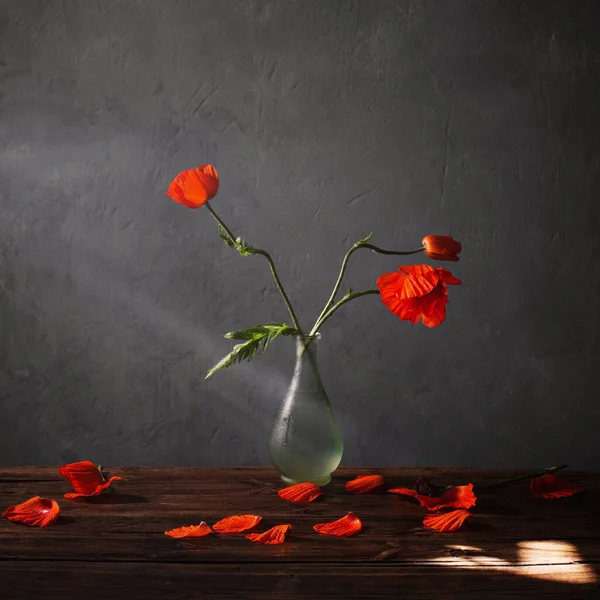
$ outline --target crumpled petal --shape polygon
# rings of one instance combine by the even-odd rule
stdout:
[[[23,523],[29,526],[44,527],[52,525],[57,521],[60,513],[60,509],[58,504],[54,499],[43,498],[36,496],[21,504],[10,506],[1,514],[10,521]]]
[[[319,533],[335,536],[352,536],[358,534],[362,529],[362,524],[359,518],[352,512],[348,512],[347,515],[335,521],[326,523],[317,524],[313,526],[313,529]]]
[[[375,474],[377,475],[359,475],[354,480],[348,481],[345,485],[345,490],[355,494],[363,494],[383,485],[384,485],[384,479],[381,475]]]
[[[476,497],[473,491],[473,484],[459,486],[453,486],[449,488],[439,497],[421,496],[415,496],[421,505],[429,510],[433,511],[448,507],[459,509],[468,509],[476,505]]]
[[[205,164],[198,167],[180,172],[171,183],[165,194],[177,202],[189,208],[198,208],[203,205],[217,194],[219,187],[219,177],[217,171],[213,165]]]
[[[204,537],[212,532],[211,528],[203,521],[198,525],[184,526],[167,531],[163,532],[168,536],[174,538],[200,537]]]
[[[467,510],[456,510],[446,513],[429,515],[424,518],[423,523],[426,527],[433,529],[439,532],[452,532],[461,528],[464,522],[472,516]]]
[[[69,493],[65,494],[65,498],[70,499],[81,497],[89,497],[98,495],[110,487],[113,481],[122,480],[122,477],[115,476],[105,481],[100,469],[92,462],[87,460],[61,466],[58,470],[59,474],[71,484],[76,493]]]
[[[311,482],[304,482],[289,486],[278,491],[278,495],[282,498],[291,502],[311,502],[324,493],[319,486]]]
[[[536,496],[551,499],[571,496],[582,491],[583,487],[556,476],[552,473],[548,473],[543,476],[532,479],[530,483],[530,489]]]
[[[461,486],[454,486],[447,488],[440,497],[435,497],[420,495],[414,490],[402,487],[390,489],[388,492],[413,497],[424,507],[431,511],[439,510],[443,508],[468,509],[476,505],[476,496],[473,491],[473,484]]]
[[[262,517],[257,515],[244,514],[242,515],[236,515],[224,518],[213,525],[213,530],[221,534],[228,534],[241,533],[250,529],[257,525],[262,519]]]
[[[245,537],[251,541],[257,543],[274,545],[272,544],[280,544],[284,542],[286,533],[292,529],[292,524],[281,524],[273,527],[262,533],[255,533],[247,534]]]

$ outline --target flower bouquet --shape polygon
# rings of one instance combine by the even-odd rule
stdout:
[[[364,248],[383,255],[411,255],[423,252],[431,259],[443,261],[458,261],[461,244],[449,236],[431,235],[424,236],[421,247],[405,251],[385,250],[371,243],[371,234],[355,243],[346,253],[342,261],[340,271],[330,296],[310,330],[303,329],[280,279],[272,258],[265,250],[251,246],[242,236],[236,236],[217,214],[209,202],[219,191],[219,176],[214,166],[208,164],[180,172],[171,183],[166,194],[178,203],[193,209],[205,206],[217,224],[219,235],[225,243],[245,257],[259,255],[265,259],[290,317],[291,323],[270,322],[227,333],[224,337],[236,342],[231,351],[208,371],[206,378],[227,367],[260,354],[279,336],[295,336],[297,359],[292,381],[276,418],[269,445],[269,449],[273,464],[287,484],[310,481],[322,486],[329,482],[342,457],[343,443],[329,400],[321,382],[317,361],[317,348],[322,326],[339,309],[348,302],[367,295],[378,295],[386,307],[399,318],[416,324],[420,320],[426,327],[436,327],[444,321],[448,299],[447,286],[461,284],[448,270],[424,264],[398,267],[397,271],[381,274],[376,281],[376,288],[357,291],[351,289],[338,300],[338,294],[352,254]]]

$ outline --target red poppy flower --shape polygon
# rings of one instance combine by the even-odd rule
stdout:
[[[462,486],[453,486],[446,489],[440,497],[434,497],[423,495],[419,495],[416,491],[401,487],[387,490],[392,493],[413,497],[418,500],[421,505],[431,511],[439,510],[447,507],[459,509],[467,509],[476,505],[476,497],[473,491],[473,484],[469,484]]]
[[[23,503],[13,506],[9,506],[1,515],[14,522],[20,522],[29,526],[44,527],[52,525],[56,522],[59,516],[60,510],[58,503],[52,499],[43,498],[36,496]]]
[[[384,485],[384,478],[380,475],[358,475],[355,479],[350,481],[345,484],[345,490],[355,494],[363,494],[371,490]]]
[[[245,537],[251,541],[257,543],[274,545],[272,544],[280,544],[284,542],[286,533],[292,529],[292,524],[283,524],[281,525],[277,525],[262,533],[255,533],[247,534]]]
[[[278,496],[291,502],[311,502],[323,494],[321,488],[312,482],[304,482],[289,486],[278,491]]]
[[[224,518],[213,525],[213,530],[221,534],[232,534],[244,532],[254,527],[261,521],[262,517],[255,515],[243,514],[245,515],[236,515]]]
[[[467,520],[473,515],[465,510],[456,510],[448,513],[429,515],[423,519],[423,524],[427,527],[433,529],[439,532],[452,532],[458,530],[463,524]]]
[[[543,477],[538,477],[531,480],[530,485],[530,489],[536,496],[551,499],[571,496],[576,493],[583,491],[582,487],[550,473],[546,473]]]
[[[177,175],[170,185],[169,188],[165,194],[177,202],[189,208],[198,208],[203,205],[217,194],[219,187],[219,177],[215,167],[209,164],[205,164],[192,169],[183,171]]]
[[[428,265],[415,265],[411,266],[398,266],[399,272],[386,273],[377,278],[377,285],[380,291],[382,300],[389,310],[401,319],[410,321],[415,324],[422,318],[422,322],[425,326],[432,327],[440,325],[444,320],[446,315],[447,293],[447,284],[458,285],[462,283],[448,271],[440,268],[434,268]]]
[[[425,248],[425,254],[430,258],[443,261],[459,261],[457,254],[461,252],[462,248],[461,244],[450,236],[436,235],[428,235],[423,238],[422,243]]]
[[[165,531],[165,535],[174,538],[201,537],[203,537],[213,532],[212,531],[211,528],[203,521],[198,525],[184,526],[167,531]]]
[[[105,481],[100,469],[90,461],[82,461],[60,466],[58,471],[61,476],[71,483],[75,493],[68,493],[63,496],[68,499],[74,499],[80,497],[89,497],[98,495],[110,487],[113,481],[122,480],[120,476],[115,476]]]
[[[362,524],[359,518],[351,512],[348,512],[347,515],[342,518],[332,522],[318,524],[313,526],[313,529],[318,532],[326,535],[341,536],[352,536],[358,534],[362,529]]]

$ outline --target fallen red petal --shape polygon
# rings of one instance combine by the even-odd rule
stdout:
[[[363,494],[376,488],[384,485],[384,478],[380,475],[361,475],[350,481],[345,484],[345,490],[351,493],[358,494]]]
[[[184,526],[167,531],[163,532],[168,536],[174,538],[203,537],[213,532],[210,527],[203,521],[198,525]]]
[[[419,496],[419,495],[416,490],[414,490],[404,487],[396,487],[398,488],[393,488],[388,490],[389,493],[395,493],[393,494],[403,495],[415,498]]]
[[[530,489],[536,496],[551,499],[565,497],[569,497],[584,490],[582,487],[550,473],[543,476],[532,479],[530,483]]]
[[[282,498],[291,502],[311,502],[323,494],[321,488],[312,482],[305,482],[289,486],[278,491],[278,495]]]
[[[60,513],[60,509],[58,503],[52,499],[42,498],[39,496],[35,496],[23,503],[14,506],[10,506],[1,514],[10,521],[23,523],[29,526],[44,527],[52,525],[57,521]]]
[[[213,525],[213,530],[221,534],[228,534],[241,533],[250,529],[257,525],[261,521],[262,517],[255,515],[243,514],[245,515],[236,515],[224,518]]]
[[[448,513],[429,515],[424,518],[423,523],[426,527],[433,529],[439,532],[452,532],[461,528],[464,522],[472,516],[467,510],[456,510]]]
[[[449,488],[439,497],[424,496],[420,495],[416,496],[421,505],[431,511],[438,510],[449,507],[457,509],[468,509],[476,505],[476,497],[473,491],[473,484],[469,484],[462,486],[454,486]]]
[[[61,466],[58,470],[60,475],[70,483],[75,491],[75,493],[66,493],[64,498],[71,499],[82,497],[89,497],[98,495],[110,487],[113,481],[123,480],[121,477],[115,476],[105,481],[100,469],[90,461],[82,461]]]
[[[318,524],[313,526],[313,529],[319,533],[336,536],[352,536],[358,534],[362,529],[362,524],[359,518],[351,512],[348,512],[348,514],[340,519],[332,522]]]
[[[247,534],[245,537],[251,541],[256,543],[267,544],[280,544],[284,542],[286,533],[292,529],[292,524],[283,524],[281,525],[277,525],[262,533],[255,533]]]

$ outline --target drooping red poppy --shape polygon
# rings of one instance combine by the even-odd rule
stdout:
[[[428,327],[435,327],[441,324],[446,317],[447,291],[447,284],[458,285],[462,282],[456,278],[447,270],[440,268],[434,268],[428,265],[415,265],[411,266],[398,266],[399,272],[392,272],[381,275],[377,280],[377,285],[380,291],[382,301],[390,311],[401,319],[410,321],[415,324],[421,319],[423,324]]]
[[[359,518],[352,512],[348,512],[347,515],[335,521],[326,523],[317,524],[313,526],[313,529],[319,533],[328,535],[344,537],[356,535],[362,530],[362,524]]]
[[[216,195],[219,188],[219,177],[217,171],[213,165],[205,164],[192,169],[180,172],[171,183],[165,194],[177,202],[189,208],[199,208]]]
[[[440,235],[428,235],[423,238],[422,243],[425,248],[425,254],[430,258],[442,261],[459,261],[459,257],[457,255],[461,252],[462,248],[461,244],[450,236]]]
[[[457,530],[462,527],[463,523],[473,515],[465,510],[456,510],[448,513],[429,515],[424,518],[423,523],[426,527],[433,529],[439,532],[452,532]]]
[[[536,496],[551,499],[571,496],[582,491],[582,487],[557,476],[551,473],[548,473],[543,476],[532,479],[530,483],[530,489]]]
[[[44,527],[52,525],[57,521],[60,513],[60,509],[58,504],[54,499],[42,498],[39,496],[35,496],[23,503],[14,506],[10,506],[1,514],[6,518],[14,522],[19,522],[29,526]]]
[[[278,495],[282,498],[291,502],[311,502],[324,493],[319,486],[311,482],[303,482],[289,486],[278,491]]]
[[[473,491],[473,484],[459,486],[453,486],[446,489],[441,496],[435,497],[420,495],[414,490],[402,487],[390,489],[388,492],[412,497],[419,501],[420,505],[431,511],[439,510],[443,508],[467,509],[476,505],[476,496]]]
[[[360,475],[345,484],[345,490],[351,493],[358,494],[363,494],[383,485],[384,485],[384,480],[381,475],[375,474],[377,475]]]
[[[241,533],[250,529],[257,525],[263,518],[257,515],[244,514],[242,515],[236,515],[224,518],[213,525],[213,530],[221,534],[230,534]]]
[[[257,543],[274,545],[283,543],[285,539],[285,535],[292,529],[292,524],[281,524],[273,527],[262,533],[255,533],[247,534],[245,537],[251,541]]]
[[[204,537],[212,532],[211,528],[203,521],[198,525],[184,526],[167,531],[163,532],[168,536],[174,538],[200,537]]]
[[[76,493],[68,493],[63,496],[67,499],[73,499],[81,497],[88,497],[95,496],[100,494],[110,487],[113,481],[123,480],[121,476],[112,476],[109,480],[105,480],[100,470],[93,462],[87,460],[60,466],[57,472],[71,484]]]

